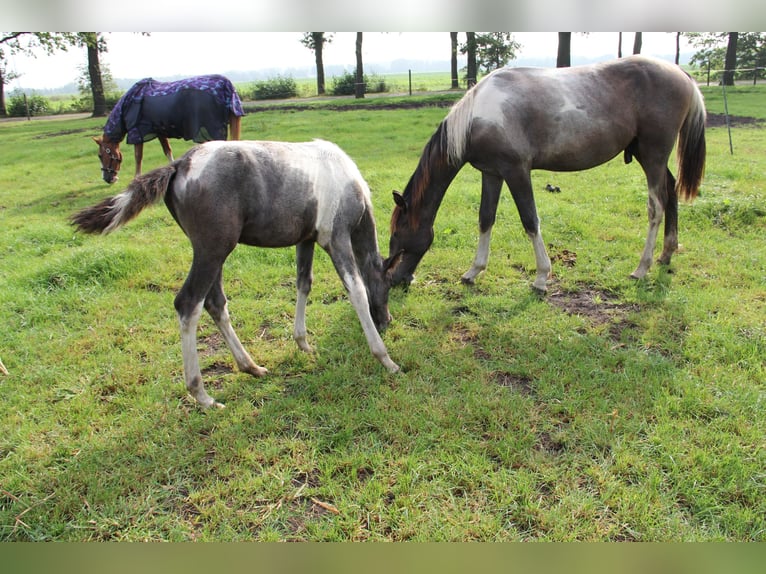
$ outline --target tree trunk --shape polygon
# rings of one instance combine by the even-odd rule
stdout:
[[[571,32],[558,32],[558,39],[557,67],[571,67]]]
[[[355,92],[355,96],[357,99],[364,98],[365,92],[362,52],[363,34],[362,32],[357,32],[356,39],[356,71]]]
[[[728,32],[728,43],[726,51],[724,68],[723,83],[726,86],[733,86],[736,66],[737,52],[738,32]]]
[[[633,54],[639,54],[641,53],[642,41],[642,32],[636,32],[634,37]]]
[[[680,60],[680,44],[681,32],[677,32],[676,35],[676,43],[675,60],[675,64],[679,66]]]
[[[617,57],[620,58],[622,57],[622,32],[618,32],[618,46]]]
[[[316,69],[317,73],[317,91],[318,95],[322,95],[326,93],[325,86],[325,79],[323,63],[323,56],[324,32],[312,32],[314,45]]]
[[[467,52],[467,85],[469,88],[475,85],[477,81],[477,72],[476,43],[475,32],[466,32],[467,42],[466,40]]]
[[[4,117],[7,116],[7,112],[5,100],[4,81],[3,70],[1,65],[0,68],[0,116]]]
[[[100,67],[97,34],[92,32],[92,36],[87,43],[88,69],[94,105],[94,108],[92,117],[104,117],[107,115],[106,102]]]
[[[450,32],[451,44],[451,88],[456,90],[459,86],[457,56],[458,47],[457,32]]]

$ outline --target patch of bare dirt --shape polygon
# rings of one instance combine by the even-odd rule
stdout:
[[[584,288],[578,291],[558,291],[547,295],[546,300],[551,304],[569,314],[584,317],[591,323],[595,325],[610,325],[609,332],[611,337],[618,341],[623,329],[635,327],[635,323],[625,317],[628,313],[640,310],[640,305],[618,302],[616,296],[606,291],[589,288]]]
[[[518,375],[503,371],[492,373],[492,377],[496,384],[502,387],[509,388],[525,396],[535,396],[535,391],[532,379],[526,376]]]
[[[729,125],[733,127],[742,126],[764,127],[764,121],[757,118],[744,116],[735,116],[729,115]],[[727,124],[725,114],[707,114],[707,118],[706,127],[725,127]]]

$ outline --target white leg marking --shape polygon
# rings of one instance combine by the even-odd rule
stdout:
[[[311,353],[312,349],[307,342],[307,334],[305,318],[308,294],[298,289],[297,296],[293,337],[299,348],[305,352]]]
[[[477,276],[486,269],[488,262],[490,248],[491,228],[486,231],[481,233],[480,233],[477,252],[472,265],[470,269],[461,277],[461,281],[466,284],[474,284]]]
[[[197,401],[204,410],[212,406],[223,408],[222,404],[217,402],[207,394],[203,382],[198,360],[196,332],[198,323],[203,307],[203,302],[199,302],[188,318],[179,317],[185,381],[187,390]]]
[[[661,204],[654,194],[650,193],[647,203],[647,208],[649,220],[649,224],[646,241],[638,266],[635,271],[630,276],[637,279],[645,277],[652,263],[654,248],[655,250],[656,239],[663,215],[663,209]]]
[[[265,375],[268,371],[264,368],[257,365],[244,348],[234,330],[231,323],[227,307],[225,305],[220,318],[216,323],[230,350],[240,371],[259,377]]]
[[[362,280],[357,273],[350,275],[346,275],[343,280],[348,289],[350,300],[357,314],[372,353],[388,371],[395,373],[399,371],[399,366],[391,360],[384,343],[377,330],[370,314],[368,300]]]
[[[542,293],[547,292],[547,282],[551,273],[551,263],[547,253],[539,227],[536,233],[527,233],[532,243],[535,255],[537,271],[536,279],[533,283],[533,288]]]

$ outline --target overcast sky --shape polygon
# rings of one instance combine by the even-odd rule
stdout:
[[[149,37],[132,32],[105,33],[109,51],[101,57],[115,78],[161,77],[269,69],[314,68],[313,53],[300,43],[302,33],[294,32],[152,32]],[[384,63],[399,59],[434,60],[449,60],[450,41],[448,32],[365,32],[363,44],[363,57],[367,71],[385,73]],[[71,48],[68,52],[50,56],[40,52],[36,59],[17,55],[8,58],[8,69],[23,75],[8,86],[9,91],[19,87],[34,89],[57,88],[74,81],[79,75],[78,67],[86,63],[86,54],[83,48]],[[617,56],[618,32],[593,32],[586,35],[575,32],[572,37],[572,57]],[[513,35],[522,45],[518,58],[556,58],[557,32],[520,32]],[[337,32],[323,54],[325,65],[343,65],[352,70],[355,64],[355,32]],[[643,32],[642,54],[671,57],[675,52],[675,34],[666,32]],[[626,31],[623,35],[623,54],[630,54],[635,34]],[[688,47],[682,38],[681,52],[688,51]],[[465,33],[459,33],[459,41],[464,41]]]

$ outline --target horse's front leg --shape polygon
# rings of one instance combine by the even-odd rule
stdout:
[[[349,295],[349,299],[357,314],[370,349],[372,353],[387,370],[392,373],[398,372],[400,368],[390,357],[383,341],[376,328],[370,312],[369,301],[364,283],[354,258],[350,237],[343,240],[334,241],[331,248],[324,247],[329,253],[336,269]]]
[[[166,136],[158,136],[163,152],[165,156],[171,164],[174,160],[172,150],[169,140]]]
[[[293,337],[299,348],[305,352],[313,352],[306,339],[307,335],[305,318],[307,301],[312,286],[313,278],[313,259],[315,242],[311,240],[296,245],[297,273],[297,297]]]
[[[497,209],[503,182],[501,177],[482,173],[482,190],[479,217],[479,229],[480,233],[477,252],[471,267],[460,279],[465,284],[474,284],[477,276],[487,268],[492,228],[495,222]]]
[[[134,145],[135,170],[135,176],[141,175],[142,170],[143,145],[143,143],[138,143]]]

